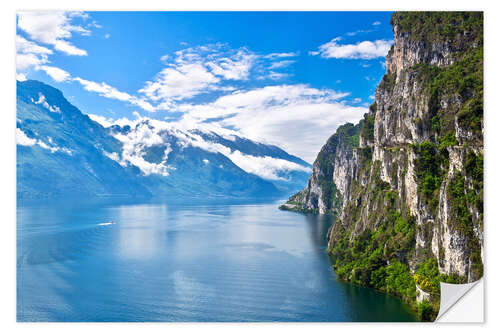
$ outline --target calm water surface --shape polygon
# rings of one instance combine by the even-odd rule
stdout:
[[[112,204],[108,203],[86,204],[58,204],[17,207],[17,239],[17,316],[19,321],[413,321],[414,317],[398,299],[369,289],[338,282],[325,252],[327,230],[333,221],[331,217],[299,214],[277,210],[277,203],[245,205],[218,205]]]

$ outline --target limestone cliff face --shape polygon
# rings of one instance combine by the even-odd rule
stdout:
[[[342,208],[349,198],[350,185],[356,170],[356,163],[350,163],[357,158],[353,149],[359,145],[359,134],[362,123],[355,125],[349,123],[340,127],[335,134],[331,136],[327,142],[322,148],[316,160],[313,165],[312,173],[305,189],[291,197],[286,208],[302,211],[336,215],[340,214]]]
[[[405,265],[411,275],[421,272],[423,263],[436,260],[441,280],[451,276],[456,282],[471,282],[481,277],[483,270],[483,113],[482,13],[395,13],[392,18],[394,44],[386,58],[387,71],[375,93],[375,100],[364,120],[352,127],[351,136],[359,135],[358,145],[345,145],[345,132],[342,127],[321,150],[306,188],[290,199],[289,203],[300,209],[328,213],[337,213],[339,217],[330,231],[329,249],[337,258],[338,275],[347,280],[384,289],[384,285],[378,285],[373,273],[397,261]],[[358,247],[368,255],[376,253],[377,258],[368,262],[352,256],[340,247]],[[417,299],[422,300],[423,291],[417,286]],[[328,186],[336,193],[324,191]]]

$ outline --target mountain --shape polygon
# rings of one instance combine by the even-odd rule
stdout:
[[[40,82],[31,80],[17,83],[17,194],[19,198],[92,197],[201,198],[263,198],[280,197],[298,190],[305,184],[310,172],[309,164],[275,146],[260,143],[240,137],[229,131],[220,134],[204,128],[184,129],[173,123],[144,118],[124,124],[105,127],[90,118],[68,102],[59,90]]]
[[[375,92],[375,101],[359,125],[347,124],[339,128],[322,149],[313,165],[313,172],[306,187],[280,208],[285,209],[338,215],[338,219],[329,231],[328,251],[332,257],[338,277],[350,282],[375,288],[399,296],[414,307],[422,320],[434,320],[439,308],[440,282],[459,283],[472,282],[482,277],[483,271],[483,14],[478,12],[403,12],[393,14],[391,21],[394,34],[394,43],[386,58],[387,71]]]
[[[19,198],[46,198],[62,196],[78,197],[91,195],[102,196],[116,195],[149,196],[149,191],[136,180],[139,171],[129,168],[124,168],[105,156],[103,152],[120,152],[121,143],[107,134],[104,128],[90,119],[67,101],[59,90],[36,81],[17,82],[17,194]]]

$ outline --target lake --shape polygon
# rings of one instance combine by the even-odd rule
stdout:
[[[230,321],[298,321],[313,322],[336,321],[415,321],[406,305],[396,298],[373,290],[338,281],[326,254],[326,233],[334,218],[329,216],[307,215],[277,210],[280,202],[248,204],[173,204],[147,203],[137,204],[104,202],[84,203],[58,203],[18,206],[17,214],[17,321]]]

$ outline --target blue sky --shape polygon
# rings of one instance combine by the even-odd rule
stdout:
[[[17,18],[17,79],[36,79],[57,87],[83,112],[105,125],[124,119],[150,118],[177,123],[184,127],[210,126],[234,130],[243,136],[278,145],[312,163],[321,146],[339,125],[347,121],[358,121],[371,103],[375,88],[385,72],[385,56],[392,42],[392,31],[389,12],[21,12]]]

